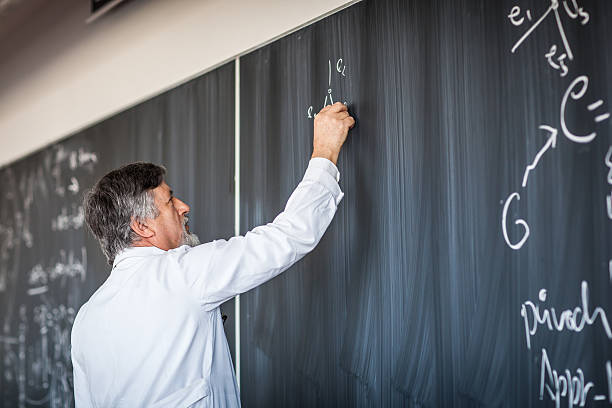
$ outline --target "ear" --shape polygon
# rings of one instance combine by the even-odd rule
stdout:
[[[155,233],[146,223],[139,221],[138,221],[133,218],[132,217],[130,224],[131,229],[140,237],[143,239],[152,238],[155,234]]]

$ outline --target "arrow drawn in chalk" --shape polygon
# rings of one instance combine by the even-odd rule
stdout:
[[[542,148],[537,154],[532,164],[528,165],[525,171],[522,183],[522,188],[526,187],[529,174],[530,171],[535,169],[539,161],[543,155],[548,149],[556,147],[556,143],[558,131],[554,128],[546,125],[542,125],[538,128],[547,131],[551,134],[546,143]]]

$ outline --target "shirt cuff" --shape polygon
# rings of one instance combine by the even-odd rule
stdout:
[[[326,171],[339,183],[340,174],[338,169],[334,163],[329,160],[325,158],[320,157],[316,157],[311,159],[309,163],[309,167],[313,167],[321,169]]]
[[[340,175],[338,169],[330,160],[319,157],[315,157],[310,160],[308,167],[304,176],[304,180],[308,180],[321,183],[324,187],[332,193],[336,206],[340,202],[344,194],[341,190],[338,183]]]

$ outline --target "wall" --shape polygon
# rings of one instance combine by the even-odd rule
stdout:
[[[349,3],[345,0],[315,0],[308,2],[273,0],[258,1],[240,0],[231,2],[216,0],[131,0],[92,24],[84,24],[89,12],[89,2],[78,0],[57,0],[50,2],[24,0],[0,15],[0,56],[0,166],[8,163],[176,85],[236,56]],[[10,19],[19,12],[20,23]]]

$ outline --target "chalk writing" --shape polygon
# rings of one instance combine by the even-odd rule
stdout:
[[[554,402],[556,408],[560,408],[562,398],[566,397],[568,402],[568,407],[572,407],[576,405],[581,407],[585,406],[589,391],[595,386],[592,382],[585,382],[583,370],[578,368],[574,376],[569,369],[565,369],[561,375],[556,370],[552,369],[545,349],[543,347],[541,358],[540,383],[540,399],[544,400],[544,391],[547,391],[548,395]]]
[[[606,179],[608,185],[612,185],[612,146],[610,146],[608,150],[604,159],[604,164],[608,167],[608,171]],[[606,196],[606,212],[608,219],[612,220],[612,190]],[[608,270],[610,282],[612,282],[612,260],[609,260]]]
[[[566,57],[567,59],[567,53],[562,53],[556,57],[557,51],[557,47],[554,43],[550,49],[545,55],[546,58],[550,66],[555,69],[560,71],[560,76],[565,77],[569,70],[565,62]]]
[[[515,225],[521,225],[524,229],[523,235],[519,241],[513,244],[510,240],[507,229],[507,215],[509,207],[515,197],[518,200],[520,200],[520,196],[518,193],[514,192],[505,201],[503,210],[502,215],[502,230],[505,241],[511,249],[517,250],[521,248],[527,240],[530,234],[530,230],[529,226],[525,220],[521,219],[515,220]]]
[[[75,316],[75,309],[61,305],[52,306],[48,303],[44,302],[32,310],[32,319],[28,319],[27,307],[23,304],[19,308],[19,319],[18,332],[16,336],[11,336],[5,324],[4,334],[0,339],[4,349],[4,367],[3,376],[5,385],[15,383],[18,391],[18,407],[24,407],[34,405],[45,405],[56,408],[71,406],[73,398],[72,383],[72,368],[70,354],[70,335]],[[34,394],[40,397],[36,399],[29,396]]]
[[[546,395],[554,402],[556,408],[560,408],[564,398],[566,399],[568,408],[572,408],[575,406],[582,407],[586,406],[589,397],[594,401],[606,401],[612,404],[612,365],[610,361],[606,361],[605,366],[607,381],[607,395],[599,393],[595,395],[595,384],[590,381],[586,381],[584,372],[581,368],[577,368],[574,373],[568,369],[558,371],[552,368],[546,349],[542,348],[541,354],[540,371],[540,385],[539,392],[540,400],[544,399]],[[592,398],[588,393],[592,391]]]
[[[563,97],[560,110],[560,119],[562,131],[567,138],[576,143],[589,143],[597,136],[596,132],[594,131],[586,135],[581,136],[573,134],[568,128],[566,124],[566,117],[565,112],[568,99],[570,96],[573,100],[577,100],[583,97],[587,90],[589,82],[588,78],[585,74],[576,78],[567,89]],[[609,118],[609,112],[596,116],[594,120],[597,123]],[[602,105],[603,101],[599,100],[587,107],[589,111],[596,109]],[[581,85],[579,92],[574,92],[576,87]]]
[[[582,98],[587,91],[589,80],[586,75],[582,75],[573,80],[567,88],[561,101],[559,121],[563,135],[573,142],[578,143],[590,143],[597,135],[596,130],[586,135],[577,135],[573,133],[569,129],[566,122],[566,110],[568,99],[577,100]],[[502,213],[502,232],[504,240],[509,247],[515,250],[519,250],[526,242],[530,234],[530,227],[524,219],[517,219],[514,223],[523,227],[523,234],[517,242],[513,242],[509,237],[507,223],[509,207],[514,199],[518,201],[521,197],[519,193],[515,191],[508,196],[504,202]],[[558,132],[557,128],[544,124],[539,126],[539,129],[548,132],[548,138],[543,147],[539,150],[531,164],[527,165],[524,172],[521,187],[526,188],[528,183],[528,179],[531,172],[535,170],[545,153],[555,148],[557,143],[557,136]],[[587,110],[592,111],[602,106],[604,101],[599,100],[587,107]],[[612,194],[607,197],[608,216],[612,219]],[[598,123],[609,118],[609,113],[605,113],[597,116],[594,121]],[[580,87],[579,91],[576,87]]]
[[[559,35],[565,52],[560,53],[555,59],[557,52],[557,46],[553,43],[548,53],[544,54],[550,66],[561,72],[561,76],[565,76],[568,72],[568,68],[565,63],[565,59],[574,60],[574,55],[566,36],[559,10],[559,0],[550,0],[550,5],[546,10],[522,35],[511,48],[511,52],[515,53],[522,43],[527,40],[540,24],[550,15],[554,15],[555,20]],[[563,0],[563,8],[570,19],[576,20],[582,25],[586,25],[590,17],[588,12],[578,5],[577,0],[571,0],[571,3],[567,0]],[[532,22],[531,10],[527,10],[524,17],[519,6],[514,6],[508,15],[511,24],[517,27],[521,26],[525,22]]]
[[[558,133],[557,129],[551,127],[546,125],[542,125],[538,128],[548,131],[550,135],[547,141],[543,147],[538,153],[535,158],[532,164],[528,165],[524,173],[522,185],[523,188],[527,186],[528,177],[530,171],[535,169],[539,161],[544,153],[549,149],[556,147],[557,133]]]
[[[608,167],[608,172],[606,180],[609,185],[612,185],[612,146],[610,146],[604,160],[605,165]],[[612,220],[612,190],[606,197],[606,204],[607,214],[608,218]],[[610,262],[610,271],[611,275],[610,276],[612,280],[612,259]]]
[[[524,326],[527,348],[531,349],[531,337],[535,335],[539,326],[544,325],[550,331],[555,330],[559,332],[566,330],[576,332],[581,332],[587,326],[592,326],[598,321],[606,336],[612,340],[612,331],[605,311],[600,307],[595,307],[591,313],[589,305],[588,284],[584,280],[581,285],[581,301],[580,306],[557,313],[554,307],[541,309],[540,306],[529,300],[524,302],[521,307],[521,315],[524,321]],[[547,300],[547,290],[541,289],[538,297],[540,302],[543,303]]]
[[[526,190],[530,177],[547,154],[555,151],[560,133],[571,142],[583,144],[591,143],[597,137],[598,125],[611,117],[604,100],[590,96],[588,75],[579,74],[573,77],[560,99],[558,125],[541,124],[538,128],[547,132],[547,139],[523,173],[521,188]],[[510,10],[507,17],[511,25],[517,29],[526,27],[511,47],[511,53],[515,53],[521,46],[547,19],[556,26],[559,43],[549,43],[547,50],[542,50],[547,66],[557,71],[561,77],[568,77],[572,70],[570,64],[576,57],[566,34],[565,24],[573,22],[585,26],[590,20],[590,13],[579,4],[579,0],[548,0],[546,9],[541,13],[515,5]],[[589,287],[586,281],[582,281],[578,306],[559,311],[547,305],[548,290],[544,289],[539,290],[537,301],[528,300],[523,302],[520,309],[527,348],[531,349],[532,341],[540,327],[551,332],[569,332],[580,333],[588,326],[592,326],[593,332],[602,333],[612,341],[612,332],[606,312],[602,307],[589,304]],[[546,349],[541,348],[540,381],[539,396],[541,400],[548,396],[558,408],[564,400],[569,408],[587,405],[587,401],[606,401],[612,404],[612,366],[608,360],[605,364],[608,383],[607,393],[596,393],[594,383],[585,379],[585,374],[582,368],[557,370],[552,367]],[[511,193],[503,202],[502,217],[502,234],[507,245],[514,250],[518,250],[526,243],[531,232],[526,220],[514,216],[514,224],[522,228],[520,239],[511,240],[508,233],[509,214],[511,205],[521,199],[520,190]],[[578,132],[572,120],[576,112],[580,118],[591,115],[593,120],[587,132]],[[612,185],[612,146],[604,160],[609,169],[607,180]],[[608,217],[612,220],[612,193],[606,197]],[[612,259],[608,264],[609,278],[612,282]]]
[[[508,17],[513,25],[518,26],[522,25],[527,17],[528,21],[532,21],[531,11],[527,9],[524,16],[522,16],[522,12],[520,7],[518,6],[514,6],[508,15]]]
[[[0,290],[2,294],[3,314],[0,329],[0,345],[2,352],[0,372],[4,405],[20,407],[38,406],[57,407],[71,406],[73,402],[72,371],[70,356],[70,333],[75,314],[74,309],[66,305],[80,302],[71,286],[80,286],[87,277],[87,255],[82,234],[71,234],[71,232],[82,228],[84,219],[81,200],[83,177],[92,174],[98,162],[98,155],[84,147],[68,148],[60,144],[43,151],[40,160],[18,172],[11,166],[0,171],[0,180],[2,187],[0,205]],[[49,256],[47,247],[55,248],[57,244],[63,242],[70,246]],[[49,208],[59,208],[57,215],[44,219],[40,216]],[[25,295],[29,306],[22,304]],[[34,236],[33,231],[43,232]],[[63,230],[69,233],[59,236]],[[41,241],[42,237],[52,242]]]
[[[73,171],[79,168],[83,168],[91,172],[93,167],[98,161],[97,154],[92,152],[86,151],[83,147],[76,150],[66,150],[62,145],[56,147],[54,156],[52,160],[46,159],[46,167],[49,174],[53,177],[55,186],[53,190],[59,196],[63,198],[67,191],[77,195],[80,189],[78,180],[75,176],[71,176],[66,184],[64,178],[64,172],[63,165],[67,163],[69,171]]]
[[[328,105],[334,104],[334,100],[332,88],[332,78],[337,77],[341,78],[346,77],[346,73],[347,67],[342,58],[336,60],[335,64],[333,64],[331,59],[328,60],[328,75],[327,90],[323,104],[319,110]],[[314,111],[314,107],[312,105],[307,108],[307,118],[312,119],[318,114]],[[344,105],[348,104],[345,100]]]
[[[62,284],[65,284],[66,279],[78,278],[82,281],[86,279],[87,263],[87,256],[86,247],[81,247],[81,260],[76,258],[73,250],[69,250],[67,254],[65,250],[60,250],[59,260],[46,268],[37,263],[30,271],[28,275],[28,284],[32,287],[26,292],[30,295],[38,295],[47,292],[49,283],[61,279]]]
[[[67,188],[68,190],[74,194],[78,193],[79,191],[79,185],[78,181],[75,177],[71,177],[70,179],[70,183]]]
[[[67,194],[76,198],[81,191],[79,178],[85,173],[92,173],[98,161],[98,155],[83,147],[68,149],[59,144],[45,151],[42,158],[36,167],[16,174],[11,167],[0,172],[0,176],[3,186],[2,196],[3,200],[0,215],[0,292],[10,292],[7,299],[8,311],[12,310],[16,298],[8,285],[17,283],[17,276],[20,272],[19,265],[22,251],[33,247],[37,244],[31,228],[32,218],[32,211],[35,195],[38,203],[47,202],[53,193],[62,198]],[[82,209],[76,203],[69,207],[62,207],[60,214],[50,220],[51,231],[62,231],[82,228],[84,219]]]
[[[63,231],[71,229],[75,229],[76,230],[82,228],[84,220],[84,214],[82,206],[77,206],[74,203],[72,207],[72,212],[69,214],[67,209],[64,206],[61,210],[60,214],[51,220],[51,227],[52,231]]]

